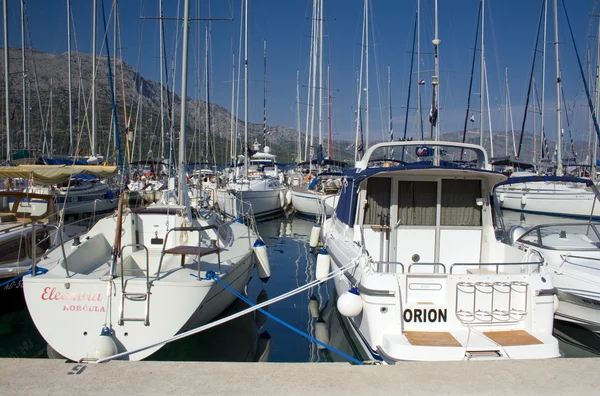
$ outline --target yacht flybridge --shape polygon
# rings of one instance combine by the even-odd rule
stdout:
[[[321,255],[329,254],[332,270],[354,261],[356,269],[335,278],[339,312],[347,318],[353,333],[367,352],[376,359],[391,363],[404,360],[527,359],[559,357],[558,341],[552,335],[556,298],[552,278],[543,273],[541,256],[521,251],[496,240],[492,218],[492,194],[494,185],[506,179],[504,175],[490,171],[486,152],[481,146],[449,142],[411,141],[380,143],[369,148],[354,170],[345,172],[340,200],[334,216],[323,224],[321,235],[325,248]],[[370,160],[385,157],[386,150],[393,147],[397,152],[404,149],[406,161],[399,165]]]

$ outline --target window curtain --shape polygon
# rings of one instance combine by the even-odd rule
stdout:
[[[390,226],[390,221],[389,217],[390,212],[391,188],[391,178],[369,178],[367,186],[367,203],[365,208],[365,212],[363,224],[376,225],[383,225]]]
[[[437,182],[403,181],[398,181],[398,213],[399,217],[398,222],[399,225],[429,226],[436,226]]]
[[[442,195],[441,226],[482,226],[481,213],[481,207],[477,206],[476,199],[482,196],[480,180],[456,180],[446,179],[442,181]]]

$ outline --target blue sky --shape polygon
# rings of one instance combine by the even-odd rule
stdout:
[[[301,104],[306,102],[310,40],[312,0],[249,0],[249,38],[250,122],[262,122],[263,38],[267,40],[268,53],[267,80],[269,124],[296,128],[296,69],[301,72]],[[504,66],[508,67],[509,81],[515,128],[520,130],[541,0],[486,0],[486,55],[493,129],[504,130]],[[416,106],[416,75],[408,78],[416,0],[400,1],[371,0],[370,108],[371,136],[381,138],[387,135],[387,66],[391,66],[393,119],[396,136],[403,132],[408,82],[413,84],[412,108]],[[324,64],[331,63],[332,109],[333,128],[336,138],[353,139],[355,127],[356,71],[360,64],[360,48],[363,0],[324,0],[325,17]],[[439,22],[441,83],[440,90],[440,124],[443,132],[461,130],[464,117],[472,51],[479,0],[439,0]],[[158,20],[142,20],[139,16],[158,16],[158,0],[119,0],[124,59],[148,78],[159,80],[159,41]],[[211,100],[227,108],[231,101],[231,52],[238,54],[241,0],[202,0],[202,17],[210,15],[215,18],[233,18],[233,21],[212,22],[212,55]],[[26,0],[33,47],[44,51],[59,52],[67,51],[65,0]],[[575,135],[581,139],[587,139],[587,108],[577,65],[562,7],[559,0],[559,24],[561,64],[565,94]],[[432,74],[433,0],[421,0],[421,70],[427,83],[423,91],[424,119],[431,99],[429,82]],[[584,56],[588,35],[596,36],[596,26],[589,24],[595,0],[569,0],[567,6],[580,55]],[[91,0],[72,0],[75,29],[79,51],[91,53]],[[553,45],[547,44],[546,115],[547,133],[556,137],[555,116],[555,74]],[[20,46],[20,1],[9,0],[10,46]],[[201,29],[203,54],[205,22],[193,22],[191,26],[193,48],[189,71],[194,77],[197,29]],[[175,53],[176,22],[168,21],[165,25],[167,52],[170,57]],[[164,16],[177,16],[179,0],[164,0]],[[475,71],[472,107],[479,109],[479,64]],[[548,41],[553,43],[552,0],[550,0],[548,23]],[[415,110],[410,109],[408,135],[415,135]],[[197,97],[196,80],[190,79],[189,96]],[[192,14],[196,16],[198,0],[192,0]],[[112,0],[105,0],[106,11],[110,12]],[[536,76],[540,88],[541,70],[538,66]],[[306,107],[302,106],[301,118],[304,122]],[[102,20],[99,18],[99,33],[103,34]],[[597,41],[592,38],[592,52]],[[183,14],[182,1],[178,13]],[[112,27],[109,36],[112,48]],[[178,67],[182,58],[177,57]],[[469,126],[477,127],[478,121]]]

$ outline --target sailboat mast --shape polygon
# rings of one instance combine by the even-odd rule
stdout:
[[[543,146],[545,138],[545,122],[544,118],[545,110],[545,89],[546,67],[546,54],[547,32],[547,0],[544,0],[544,18],[543,37],[542,60],[542,71],[541,94],[541,99],[540,110],[541,116],[540,127],[541,131],[540,144],[540,159],[543,159],[544,151]]]
[[[21,39],[22,61],[22,96],[23,118],[23,140],[24,148],[27,149],[29,145],[28,144],[28,138],[27,117],[25,109],[28,107],[26,100],[26,73],[25,50],[25,0],[21,0]]]
[[[208,163],[210,156],[210,146],[209,142],[210,138],[210,104],[209,106],[210,97],[209,90],[210,92],[209,77],[209,27],[207,23],[205,30],[206,37],[205,38],[205,138],[206,142],[205,147],[205,154]]]
[[[480,138],[479,143],[482,147],[483,145],[484,114],[485,85],[485,74],[484,70],[485,60],[485,37],[484,33],[485,23],[485,0],[482,0],[481,15],[481,43],[480,76]]]
[[[392,117],[391,102],[391,69],[389,65],[388,66],[388,111],[389,133],[389,138],[390,142],[394,142],[393,131]],[[394,151],[393,147],[391,148],[390,157],[392,159],[394,159]],[[411,53],[411,60],[414,56],[413,53],[412,55]],[[409,81],[409,87],[410,85],[410,79]],[[411,64],[412,66],[412,61]]]
[[[184,4],[183,35],[182,62],[181,103],[179,145],[179,174],[178,193],[179,205],[185,205],[186,199],[184,196],[185,173],[186,151],[186,132],[187,90],[188,58],[189,15],[190,0],[185,0]]]
[[[92,115],[91,136],[91,156],[95,157],[97,152],[96,135],[96,91],[95,87],[96,83],[96,48],[97,26],[97,0],[93,0],[93,10],[92,47],[92,90],[91,94],[92,98],[91,111]]]
[[[557,142],[556,146],[557,156],[556,176],[563,176],[562,155],[562,125],[561,114],[562,110],[561,97],[561,77],[559,59],[559,50],[558,15],[557,6],[558,0],[554,0],[554,30],[555,40],[554,44],[555,48],[556,86],[556,95],[557,107],[556,111],[557,131]]]
[[[235,133],[235,108],[234,110],[235,104],[235,54],[232,53],[232,75],[231,98],[231,107],[230,130],[230,159],[234,161],[235,166],[235,157],[236,151],[234,148],[234,140],[236,140]]]
[[[366,51],[365,60],[365,66],[366,64],[365,73],[366,82],[365,89],[365,105],[366,127],[366,139],[365,143],[364,152],[369,148],[369,90],[369,0],[365,0],[365,53]]]
[[[10,125],[10,111],[9,92],[10,88],[9,73],[9,62],[8,39],[8,35],[7,0],[3,0],[4,21],[3,19],[4,27],[4,64],[5,98],[5,108],[6,114],[5,118],[6,122],[7,150],[7,161],[10,161],[11,157],[11,143],[10,136],[11,138]]]
[[[296,105],[297,119],[298,141],[298,148],[296,162],[298,163],[302,162],[302,158],[301,137],[301,133],[300,108],[300,104],[299,81],[299,70],[297,70],[296,87]]]
[[[366,18],[366,12],[367,0],[365,0],[364,5],[364,16],[362,28],[361,47],[361,53],[360,70],[357,76],[358,83],[357,100],[357,124],[356,128],[355,149],[355,161],[360,160],[361,155],[364,151],[362,135],[362,94],[363,90],[362,85],[363,72],[364,58],[365,53],[364,49],[365,43],[366,26],[365,22]]]
[[[160,17],[159,22],[159,34],[160,65],[160,124],[160,151],[161,159],[165,159],[165,153],[164,149],[165,147],[164,140],[165,136],[164,125],[164,86],[163,80],[164,76],[163,64],[164,60],[163,47],[163,9],[162,11],[163,4],[163,0],[159,0],[159,13]]]
[[[50,158],[52,158],[53,154],[53,102],[53,80],[51,77],[50,82],[50,110],[49,108],[50,116]]]
[[[596,86],[595,97],[595,105],[596,119],[599,116],[598,112],[598,108],[600,105],[600,42],[597,41],[596,75],[595,88]],[[591,179],[595,182],[597,181],[597,168],[596,163],[597,157],[598,137],[596,133],[593,133],[592,139],[591,152],[591,162],[590,175]],[[600,37],[600,21],[598,24],[598,37]]]
[[[69,123],[69,155],[73,155],[74,153],[73,119],[72,98],[72,81],[71,58],[71,0],[66,0],[67,10],[67,32],[68,38],[67,42],[68,46],[68,89]]]
[[[264,145],[267,146],[267,113],[266,102],[267,98],[266,89],[266,77],[267,57],[266,40],[263,40],[263,97],[263,131]]]
[[[248,0],[244,0],[245,9],[244,12],[244,151],[245,155],[244,164],[244,176],[246,180],[248,177],[248,164],[249,160],[248,139]]]
[[[435,35],[432,41],[434,48],[434,69],[435,75],[432,81],[433,88],[434,94],[434,102],[433,115],[434,119],[432,125],[435,131],[435,135],[434,137],[437,142],[439,139],[439,124],[437,121],[439,109],[439,65],[438,48],[441,42],[439,38],[438,31],[438,4],[437,0],[435,0],[435,29],[434,31]],[[439,156],[435,155],[438,162],[439,160]]]
[[[327,69],[328,92],[328,130],[329,134],[328,145],[328,157],[329,159],[333,159],[333,146],[332,131],[331,108],[331,97],[330,74],[330,66],[328,62]]]
[[[423,139],[423,131],[421,109],[421,87],[420,80],[421,82],[420,69],[420,0],[417,0],[417,79],[418,83],[417,88],[417,131],[421,133],[421,139]],[[412,76],[409,77],[412,79]]]
[[[305,133],[305,137],[304,158],[309,161],[309,165],[311,159],[309,153],[309,140],[312,148],[312,139],[313,138],[309,139],[309,126],[311,110],[311,99],[312,83],[313,67],[314,45],[315,29],[314,22],[316,9],[315,4],[316,0],[313,0],[313,7],[311,27],[311,33],[309,63],[310,63],[308,79],[307,90],[306,112]]]
[[[505,155],[508,156],[508,81],[507,72],[507,68],[505,65]],[[535,127],[534,129],[534,136],[535,134]]]
[[[322,105],[323,95],[322,89],[323,85],[322,65],[323,43],[323,0],[319,0],[319,9],[318,26],[319,36],[318,34],[319,42],[319,85],[318,89],[319,95],[319,131],[318,129],[319,137],[319,145],[322,149],[322,117],[323,103]]]

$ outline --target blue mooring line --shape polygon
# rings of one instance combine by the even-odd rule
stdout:
[[[4,286],[25,276],[32,273],[30,268],[29,270],[21,274],[2,283],[0,283],[0,287],[4,287]],[[39,275],[44,274],[48,271],[46,268],[42,268],[36,267],[36,275]]]
[[[298,329],[284,321],[278,318],[269,312],[259,308],[258,310],[267,316],[291,330],[304,337],[324,347],[358,365],[363,365],[364,363],[345,353],[325,343]],[[229,291],[237,297],[251,306],[255,306],[255,304],[244,296],[231,287],[228,283],[223,280],[213,271],[207,271],[206,275],[206,279],[213,279],[225,287],[225,289]]]

